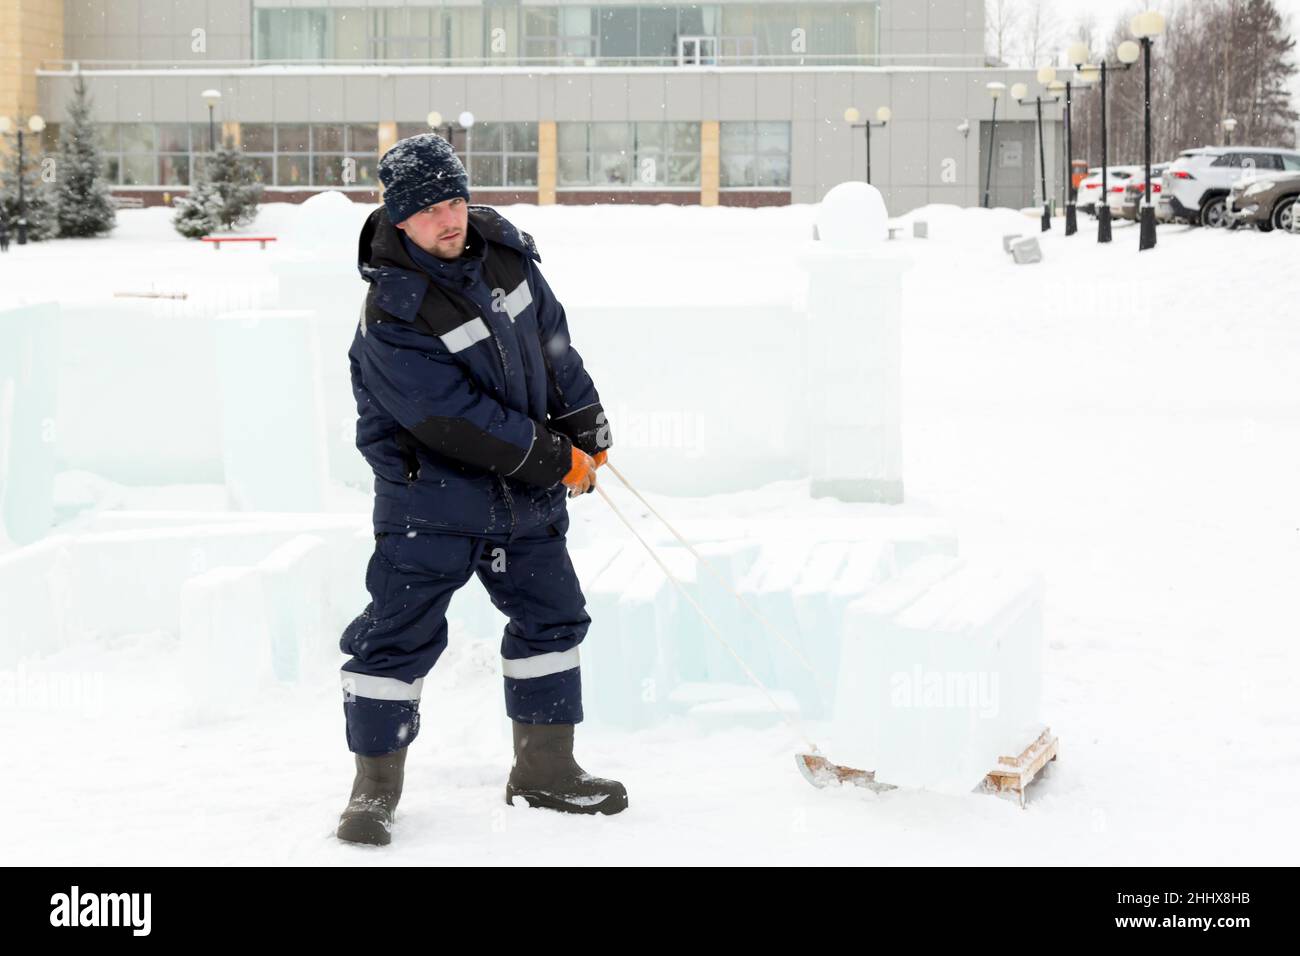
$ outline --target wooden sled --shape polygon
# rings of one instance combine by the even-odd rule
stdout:
[[[1026,790],[1048,763],[1058,758],[1058,739],[1046,728],[1018,756],[1000,756],[997,766],[987,774],[976,790],[1017,800],[1020,807],[1026,807]],[[796,754],[796,763],[802,775],[813,785],[819,788],[847,783],[877,792],[898,789],[894,785],[876,780],[874,771],[866,771],[834,764],[819,754]]]

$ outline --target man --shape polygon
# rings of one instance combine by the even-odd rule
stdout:
[[[501,645],[506,709],[513,725],[514,757],[505,799],[567,812],[616,814],[628,805],[622,784],[586,774],[573,758],[573,726],[582,719],[578,648],[591,621],[566,548],[567,498],[591,491],[612,439],[597,391],[569,337],[565,312],[537,267],[540,257],[531,238],[487,206],[469,205],[468,176],[449,143],[431,132],[402,140],[378,164],[384,203],[368,217],[359,238],[358,267],[369,288],[349,356],[358,412],[357,445],[375,472],[374,549],[365,578],[371,602],[345,631],[339,645],[351,658],[342,666],[346,738],[357,767],[350,802],[341,815],[338,837],[349,842],[388,845],[408,748],[418,733],[421,683],[447,645],[446,609],[454,592],[476,574],[508,620]]]

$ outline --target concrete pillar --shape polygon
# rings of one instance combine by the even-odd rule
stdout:
[[[63,59],[64,53],[64,0],[5,0],[0,5],[0,113],[16,122],[40,111],[36,70],[41,62]],[[64,122],[64,116],[48,116],[47,122]]]
[[[238,146],[241,141],[241,125],[239,121],[227,120],[223,120],[220,125],[219,139],[220,143],[228,144]]]
[[[701,164],[701,181],[700,204],[704,206],[715,206],[719,204],[720,164],[720,125],[718,121],[702,121],[700,134]]]
[[[541,121],[538,125],[538,196],[537,201],[539,205],[556,204],[556,188],[558,180],[557,137],[557,125],[555,121]]]

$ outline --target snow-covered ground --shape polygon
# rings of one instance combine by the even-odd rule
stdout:
[[[332,832],[353,776],[336,677],[270,688],[238,715],[205,720],[186,706],[183,650],[171,632],[93,639],[26,661],[0,690],[0,811],[12,824],[0,838],[0,860],[44,864],[201,863],[1291,863],[1300,848],[1300,714],[1295,680],[1300,634],[1300,237],[1162,227],[1158,249],[1138,254],[1136,228],[1117,224],[1114,244],[1098,247],[1090,220],[1068,241],[1057,228],[1043,239],[1044,263],[1017,267],[1000,247],[1003,233],[1032,232],[1036,223],[1013,212],[930,207],[907,216],[928,221],[930,240],[899,240],[916,259],[905,279],[903,398],[905,477],[910,505],[945,517],[959,533],[962,553],[1041,567],[1046,580],[1044,714],[1061,740],[1061,755],[1025,810],[988,796],[812,789],[793,769],[798,740],[781,724],[723,730],[678,718],[638,732],[582,726],[577,757],[589,770],[624,780],[632,806],[615,818],[575,818],[503,805],[510,750],[496,660],[498,636],[454,624],[450,648],[426,684],[421,735],[413,750],[392,847],[379,851],[339,845]],[[685,302],[699,285],[797,297],[801,273],[788,265],[793,245],[809,236],[814,208],[514,207],[501,211],[537,237],[550,282],[562,299],[645,289],[647,296]],[[235,247],[215,253],[171,234],[163,210],[124,211],[114,239],[29,245],[0,257],[0,308],[23,297],[174,288],[255,306],[268,287],[262,264],[278,252]],[[808,500],[806,482],[789,481],[703,500],[650,496],[668,518],[726,517],[744,521],[863,506]],[[60,494],[110,507],[211,509],[211,487],[125,490],[69,476]],[[85,681],[71,703],[56,707],[14,689],[62,679]],[[268,205],[255,229],[293,236],[295,208]],[[606,534],[624,534],[592,495],[571,510]],[[336,493],[332,507],[364,510],[364,496]]]

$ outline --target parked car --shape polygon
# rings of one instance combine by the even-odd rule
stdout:
[[[1145,170],[1127,181],[1118,206],[1115,210],[1120,217],[1130,221],[1137,221],[1139,217],[1139,209],[1145,193]],[[1157,221],[1169,221],[1170,215],[1167,207],[1162,207],[1159,201],[1163,188],[1163,175],[1170,164],[1167,163],[1152,165],[1151,189],[1152,201],[1155,206]]]
[[[1096,215],[1101,196],[1102,179],[1101,169],[1089,170],[1089,175],[1079,184],[1076,201],[1077,208],[1091,215]],[[1112,166],[1107,169],[1107,188],[1110,194],[1105,198],[1108,202],[1111,197],[1122,193],[1125,182],[1141,171],[1142,167],[1134,166]]]
[[[1253,225],[1262,232],[1269,232],[1275,228],[1287,231],[1292,230],[1296,199],[1300,194],[1300,171],[1257,176],[1242,179],[1233,187],[1226,202],[1226,213],[1231,223],[1243,225]]]
[[[1235,183],[1242,178],[1255,178],[1281,172],[1300,171],[1300,150],[1246,146],[1227,147],[1208,147],[1185,150],[1170,165],[1163,178],[1161,205],[1167,205],[1170,217],[1196,225],[1219,227],[1231,225],[1226,208],[1226,201]]]

